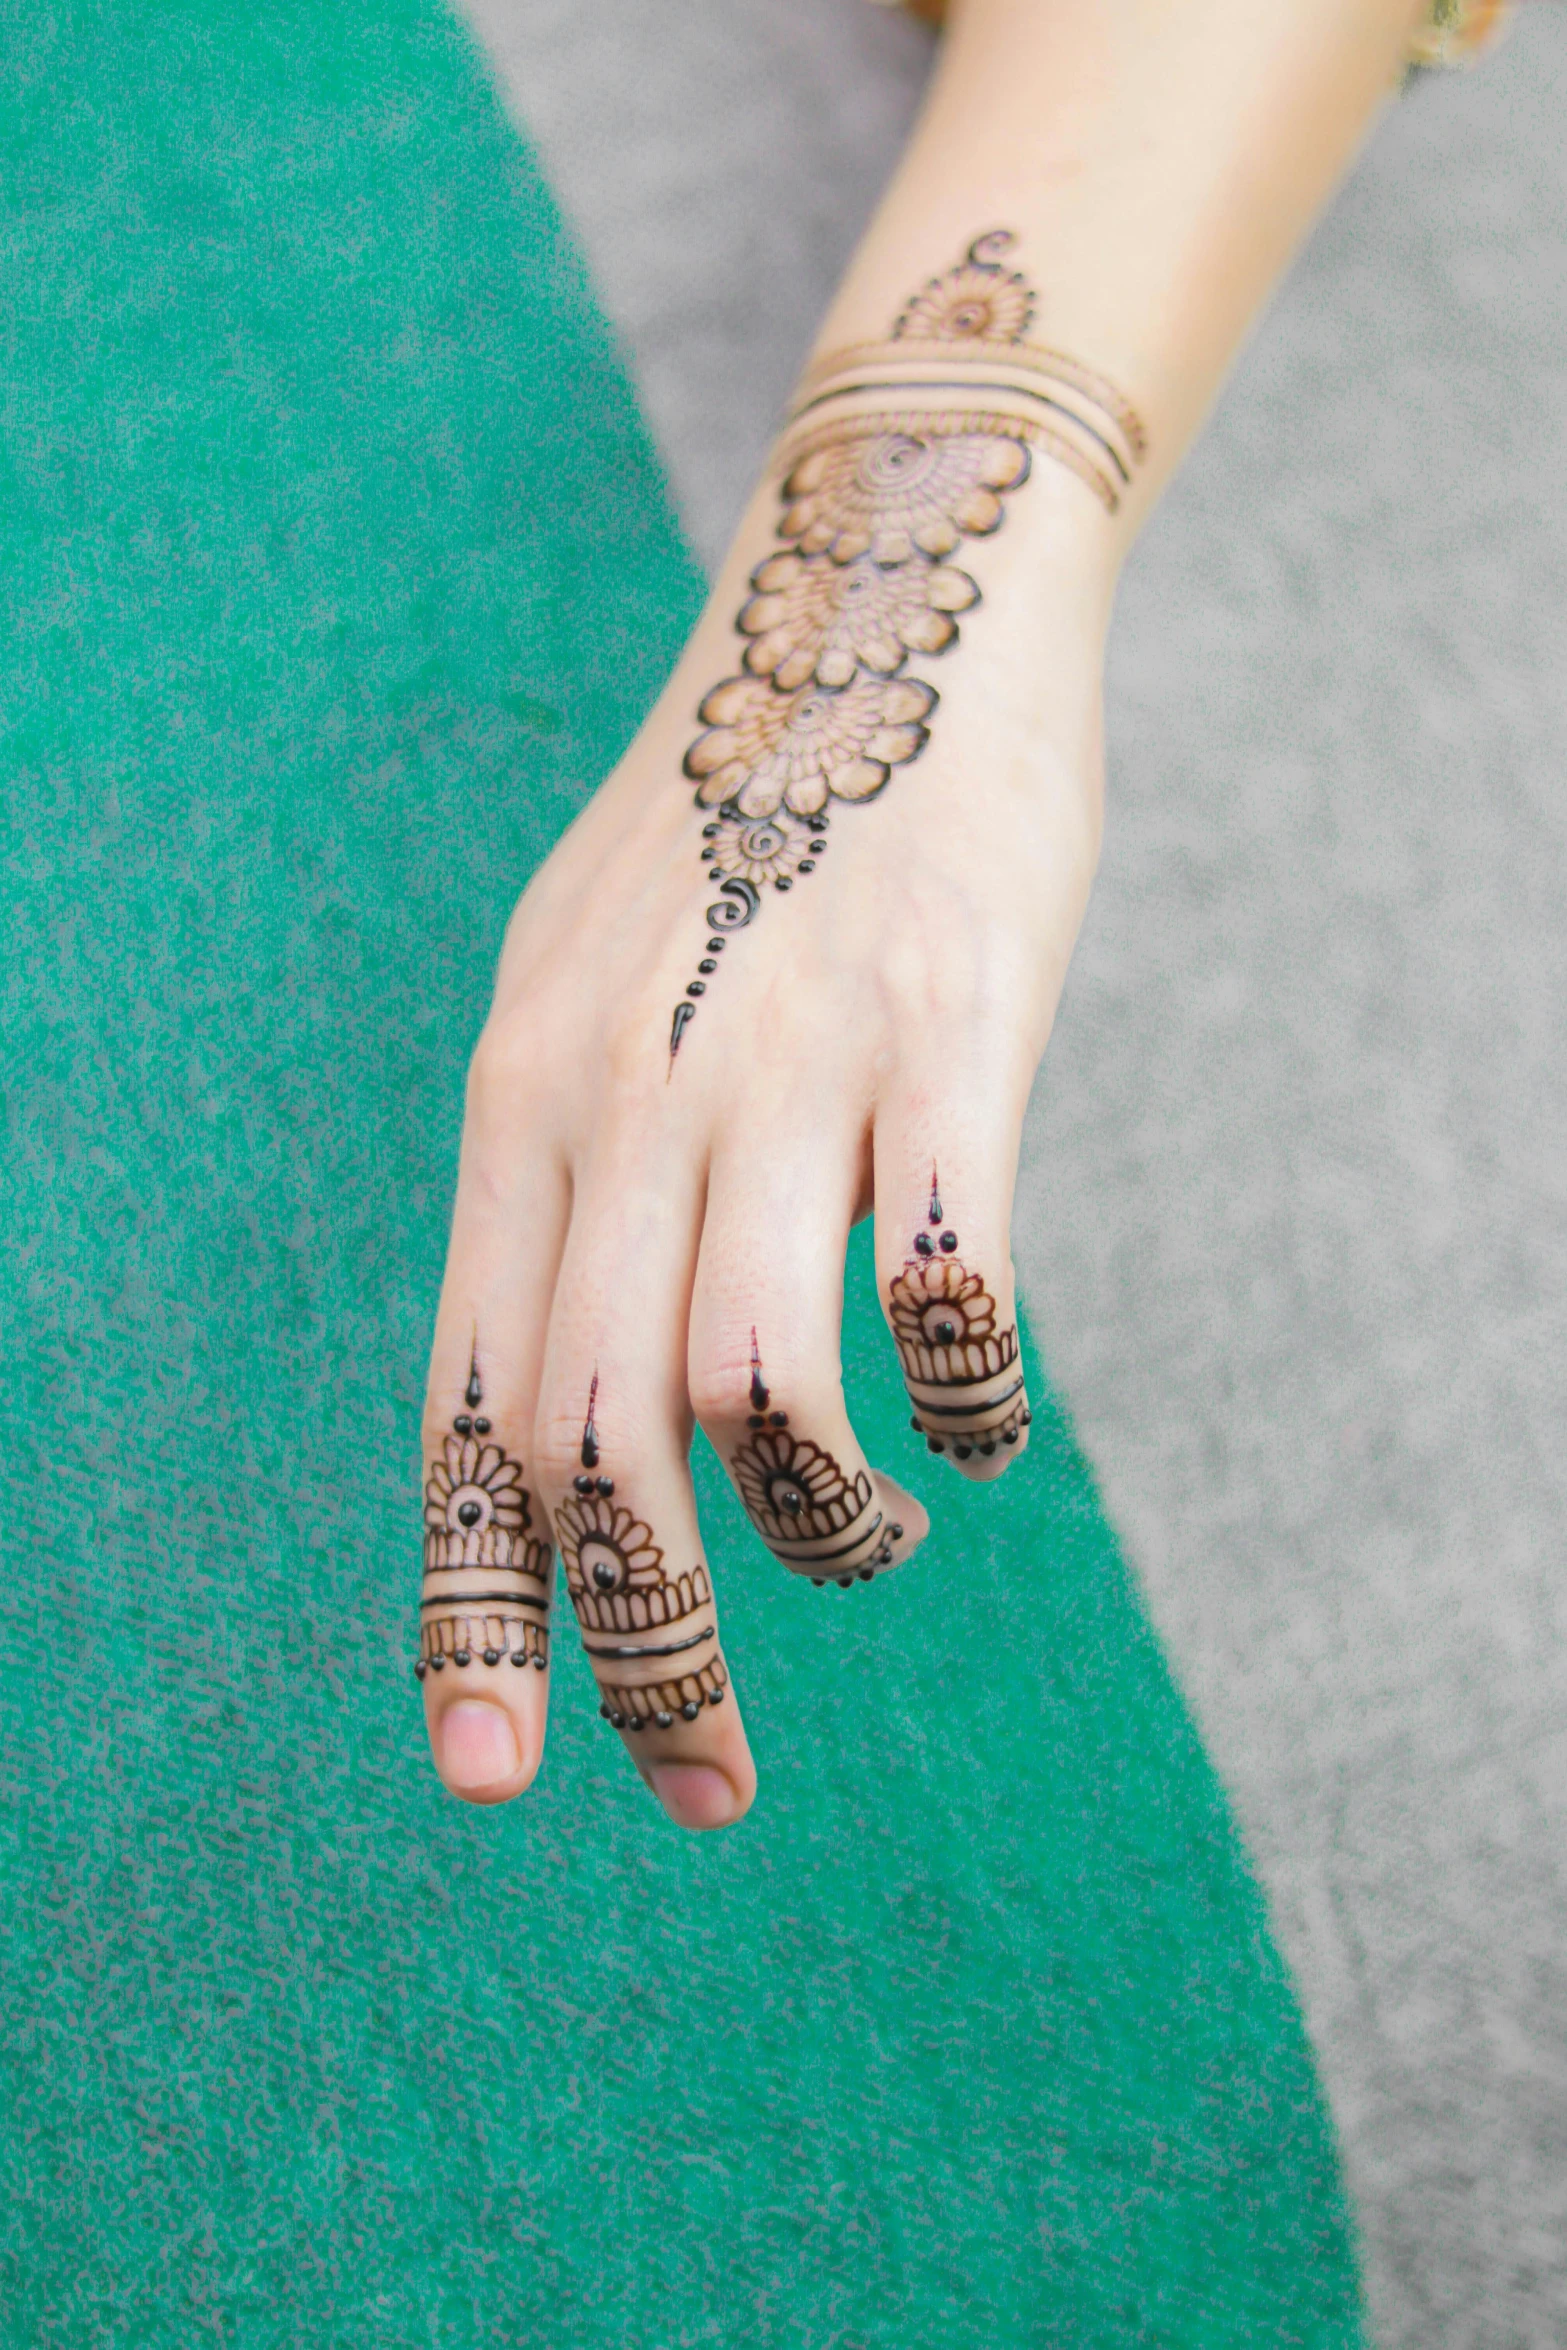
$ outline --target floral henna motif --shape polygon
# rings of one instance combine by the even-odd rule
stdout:
[[[964,262],[929,282],[908,304],[892,330],[893,340],[1022,342],[1032,321],[1035,304],[1033,290],[1020,272],[1006,272],[1001,262],[1016,240],[1002,230],[976,240]]]
[[[554,1513],[556,1533],[569,1590],[599,1691],[601,1718],[621,1730],[671,1729],[677,1718],[695,1722],[704,1707],[722,1704],[729,1676],[718,1646],[711,1587],[705,1565],[698,1561],[688,1574],[672,1574],[648,1524],[616,1500],[614,1479],[600,1470],[600,1446],[594,1417],[598,1382],[594,1376],[580,1452],[582,1471],[574,1478],[572,1495]],[[655,1677],[641,1677],[633,1669],[646,1660]]]
[[[758,565],[736,624],[744,643],[743,672],[712,688],[698,711],[703,728],[684,758],[699,806],[717,817],[703,828],[703,856],[719,887],[705,914],[711,935],[670,1024],[670,1069],[730,935],[756,920],[767,886],[784,893],[814,870],[826,844],[829,805],[870,801],[925,750],[937,692],[905,669],[910,656],[939,657],[958,642],[957,617],[980,600],[975,580],[947,560],[965,540],[982,541],[1002,526],[1006,499],[1025,485],[1035,453],[1068,467],[1113,515],[1147,447],[1141,420],[1116,388],[1072,358],[1028,341],[1036,297],[1022,274],[1004,265],[1016,239],[1004,229],[977,238],[961,261],[911,297],[885,341],[826,354],[806,374],[782,448],[781,549]]]
[[[994,1455],[999,1444],[1013,1447],[1030,1420],[1015,1326],[998,1332],[996,1303],[981,1279],[960,1261],[958,1236],[947,1227],[934,1175],[926,1227],[914,1236],[911,1257],[890,1285],[889,1318],[914,1413],[912,1425],[936,1454],[950,1447],[958,1460]]]
[[[792,691],[810,682],[835,690],[849,684],[858,669],[882,678],[897,673],[911,651],[933,655],[945,650],[958,634],[955,616],[976,604],[980,591],[967,573],[950,566],[925,567],[905,563],[888,569],[866,558],[843,569],[817,564],[795,551],[772,556],[752,574],[753,595],[738,615],[737,628],[750,639],[744,663],[753,674],[769,676],[780,691]]]
[[[1002,492],[1019,487],[1029,475],[1029,450],[1016,440],[967,432],[939,435],[913,431],[880,432],[815,447],[790,473],[783,486],[787,504],[778,535],[795,542],[804,555],[824,554],[843,567],[867,557],[878,565],[901,566],[917,554],[939,559],[953,552],[964,536],[989,537],[1003,520]]]
[[[547,1667],[551,1545],[533,1531],[531,1502],[519,1466],[494,1437],[491,1420],[482,1412],[483,1392],[475,1350],[463,1402],[440,1453],[430,1464],[425,1490],[423,1582],[420,1653],[414,1668],[419,1679],[450,1664],[463,1670],[477,1659],[490,1668],[504,1662]]]
[[[858,802],[875,796],[887,783],[891,768],[917,757],[928,736],[923,722],[937,699],[934,688],[914,679],[865,676],[838,690],[810,687],[786,698],[766,679],[747,676],[727,681],[706,698],[699,713],[709,726],[686,755],[687,774],[700,780],[697,801],[708,808],[730,804],[744,817],[769,817],[782,806],[803,817],[821,813],[829,798]]]
[[[830,1452],[790,1430],[788,1413],[769,1408],[771,1397],[764,1381],[756,1333],[753,1329],[748,1436],[731,1458],[731,1471],[748,1516],[774,1555],[795,1573],[808,1574],[819,1587],[830,1580],[846,1589],[856,1579],[870,1581],[878,1568],[891,1565],[904,1528],[886,1523],[867,1473],[847,1475]]]

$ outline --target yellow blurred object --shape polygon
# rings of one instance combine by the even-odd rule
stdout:
[[[1426,20],[1410,41],[1409,63],[1427,68],[1465,63],[1498,33],[1511,11],[1513,0],[1431,0]],[[879,0],[882,5],[900,5],[927,23],[939,24],[945,15],[947,0]]]
[[[1410,62],[1423,66],[1442,66],[1466,62],[1500,30],[1511,9],[1512,0],[1433,0],[1426,21],[1411,41]]]

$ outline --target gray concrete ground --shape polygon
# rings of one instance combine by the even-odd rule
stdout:
[[[1478,71],[1423,83],[1393,112],[1286,287],[1128,574],[1112,651],[1110,820],[1104,869],[1030,1123],[1016,1240],[1036,1319],[1212,1750],[1233,1791],[1305,1996],[1363,2220],[1374,2321],[1385,2350],[1542,2350],[1567,2340],[1567,1609],[1562,1573],[1567,1387],[1567,807],[1560,785],[1567,732],[1567,13],[1540,3]],[[464,0],[510,102],[538,141],[628,342],[696,544],[717,554],[815,321],[919,98],[929,47],[912,25],[849,0]]]

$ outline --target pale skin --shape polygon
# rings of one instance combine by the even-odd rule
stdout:
[[[713,1602],[688,1581],[707,1562],[687,1461],[695,1422],[729,1465],[775,1410],[867,1500],[846,1532],[876,1524],[866,1576],[904,1566],[928,1528],[924,1511],[859,1445],[840,1374],[841,1278],[850,1223],[872,1212],[884,1302],[927,1224],[933,1163],[948,1224],[995,1299],[998,1331],[1016,1321],[1008,1232],[1021,1125],[1094,874],[1102,821],[1101,678],[1104,641],[1120,566],[1257,312],[1393,89],[1419,6],[1391,0],[960,0],[924,116],[822,329],[819,350],[878,341],[914,291],[1000,222],[1038,296],[1037,333],[1120,387],[1147,426],[1148,456],[1113,516],[1068,469],[1038,453],[998,532],[957,555],[984,591],[953,653],[908,666],[941,692],[927,746],[868,804],[835,811],[823,867],[726,947],[672,1064],[669,1025],[702,951],[714,885],[695,860],[706,819],[681,768],[704,696],[741,667],[735,623],[754,568],[778,547],[779,481],[759,485],[700,626],[635,743],[529,885],[514,915],[470,1079],[459,1183],[425,1413],[426,1461],[440,1459],[477,1362],[486,1421],[529,1492],[533,1532],[556,1530],[579,1590],[600,1560],[583,1513],[625,1511],[687,1593],[664,1630],[590,1597],[582,1628],[616,1736],[672,1821],[706,1831],[743,1817],[757,1790],[734,1674],[712,1701],[722,1647]],[[422,1680],[435,1766],[453,1795],[487,1805],[522,1795],[543,1755],[549,1672],[475,1657]],[[959,1475],[993,1480],[1026,1450],[1026,1424],[1004,1442],[946,1455]],[[574,1636],[567,1577],[557,1571],[553,1638]],[[670,1678],[705,1666],[709,1684],[684,1711]],[[822,1606],[875,1605],[875,1592],[823,1593]]]

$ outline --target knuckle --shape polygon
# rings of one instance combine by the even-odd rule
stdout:
[[[466,1092],[466,1109],[470,1127],[482,1136],[499,1132],[515,1121],[520,1104],[525,1102],[538,1077],[538,1056],[522,1023],[514,1018],[491,1018],[481,1033],[469,1064]]]

